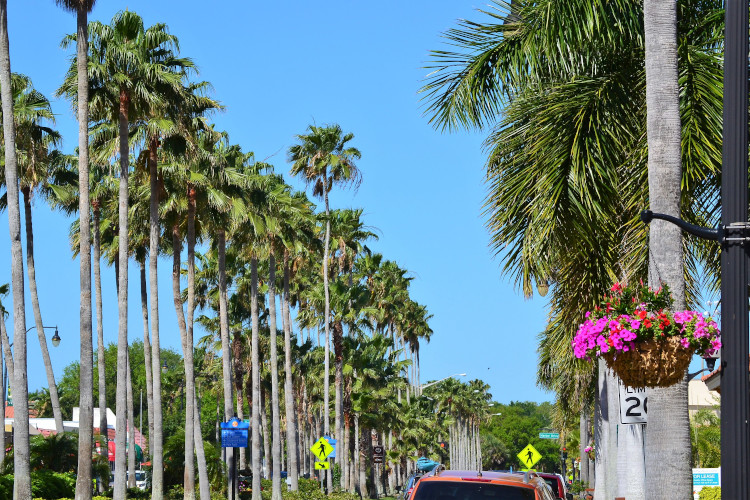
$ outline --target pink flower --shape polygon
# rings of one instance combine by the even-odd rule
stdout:
[[[690,340],[687,338],[681,338],[680,341],[681,345],[686,349],[690,347]]]
[[[614,283],[612,287],[611,286],[611,291],[617,293],[622,292],[624,288],[622,284],[620,283]]]

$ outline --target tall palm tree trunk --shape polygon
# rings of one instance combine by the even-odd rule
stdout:
[[[270,346],[271,396],[272,436],[272,458],[274,474],[272,478],[272,500],[281,500],[281,442],[279,395],[278,370],[276,301],[275,285],[276,281],[276,261],[272,251],[269,257],[268,305],[269,309]]]
[[[252,443],[252,500],[261,500],[261,474],[260,451],[260,368],[259,341],[258,283],[257,259],[254,255],[251,259],[251,331],[252,389],[251,427]]]
[[[324,246],[323,266],[324,292],[325,301],[324,312],[325,343],[324,356],[324,434],[330,436],[330,360],[330,296],[328,269],[330,234],[330,212],[327,185],[324,189],[325,194],[326,228]],[[333,491],[332,475],[329,470],[324,472],[327,486],[329,492]]]
[[[88,75],[87,71],[88,55],[88,11],[93,7],[93,3],[80,2],[77,11],[77,53],[78,139],[79,147],[78,156],[79,178],[79,213],[80,235],[79,239],[80,283],[80,340],[79,425],[78,464],[76,484],[76,500],[87,500],[92,498],[91,482],[92,478],[93,408],[93,343],[91,289],[91,266],[89,170],[88,119],[89,115],[88,100]]]
[[[127,453],[128,471],[128,476],[127,480],[128,488],[136,488],[135,474],[136,466],[135,433],[134,403],[132,381],[132,373],[129,352],[128,348],[127,373],[127,400],[128,432],[127,441],[128,449]]]
[[[64,433],[63,421],[56,384],[49,354],[41,313],[35,276],[33,222],[31,206],[31,188],[27,186],[20,189],[23,197],[25,216],[26,250],[26,254],[28,281],[35,323],[47,379],[54,420],[57,433]]]
[[[149,282],[150,290],[151,326],[153,347],[152,351],[153,405],[153,434],[151,438],[152,474],[152,500],[163,500],[163,414],[161,398],[161,366],[159,324],[158,286],[158,263],[160,228],[158,211],[159,195],[157,164],[157,156],[158,140],[152,137],[149,150],[150,193],[149,238]]]
[[[184,482],[184,500],[195,500],[195,461],[193,432],[194,420],[192,400],[193,393],[188,393],[187,388],[189,376],[193,371],[192,349],[189,348],[187,328],[181,299],[180,286],[180,264],[181,242],[178,225],[175,224],[172,229],[173,249],[173,262],[172,277],[173,301],[180,331],[184,357],[185,381],[185,389],[188,403],[185,408],[185,459]]]
[[[335,321],[333,327],[333,334],[335,373],[335,437],[336,441],[339,449],[343,442],[343,340],[343,325],[341,321]],[[342,469],[342,474],[346,471],[346,467],[343,458],[346,454],[337,454],[336,462],[339,463]]]
[[[116,450],[115,463],[114,500],[126,500],[126,457],[125,450],[127,399],[127,379],[128,319],[127,315],[128,309],[128,187],[129,165],[128,120],[129,95],[123,88],[120,92],[119,128],[120,150],[119,210],[118,285],[118,304],[119,316],[116,399],[116,415],[117,419],[115,444]]]
[[[93,200],[93,233],[94,237],[93,258],[94,282],[97,317],[97,363],[98,385],[99,417],[99,427],[101,438],[100,454],[104,460],[108,460],[108,431],[105,368],[105,349],[104,340],[103,313],[102,309],[103,305],[101,282],[101,268],[100,264],[101,242],[99,223],[100,215],[100,200]],[[101,492],[108,487],[108,477],[100,480]]]
[[[140,279],[141,303],[143,326],[143,330],[144,344],[143,342],[146,385],[147,404],[148,426],[149,436],[151,441],[153,434],[153,388],[152,365],[152,350],[150,341],[149,326],[148,301],[146,283],[146,271],[145,260],[139,260],[140,272]],[[149,442],[149,452],[152,448],[152,444]]]
[[[579,432],[580,438],[579,449],[580,461],[581,465],[579,478],[582,483],[589,483],[590,481],[588,467],[588,455],[584,450],[591,442],[591,438],[589,434],[589,411],[585,404],[581,410],[579,425]]]
[[[5,418],[4,413],[5,413],[6,403],[5,390],[7,382],[4,368],[5,364],[1,355],[0,358],[0,380],[2,383],[2,387],[0,390],[0,406],[3,410],[3,418]],[[6,342],[7,335],[5,331],[5,327],[4,318],[0,318],[0,337],[0,350],[4,350],[4,346]],[[3,432],[0,433],[0,465],[5,459],[5,433],[3,428]]]
[[[268,427],[267,402],[267,394],[264,387],[261,385],[261,427],[263,442],[263,452],[265,468],[264,478],[268,479],[273,475],[274,471],[271,455],[271,440]]]
[[[15,355],[15,381],[13,385],[14,398],[20,404],[15,405],[14,447],[14,498],[31,498],[30,466],[29,461],[28,388],[26,364],[27,355],[23,266],[23,257],[21,241],[20,214],[14,120],[6,118],[3,122],[5,157],[6,190],[8,203],[9,230],[11,245],[11,269],[12,281]],[[3,117],[13,117],[13,99],[11,85],[11,74],[7,25],[7,0],[0,0],[0,97],[2,101]]]
[[[644,0],[644,17],[649,197],[651,210],[679,217],[681,193],[681,135],[677,54],[677,3],[654,0]],[[689,498],[692,492],[691,450],[687,396],[687,376],[672,387],[648,390],[649,412],[646,439],[646,499],[677,498]],[[654,287],[667,283],[674,298],[674,307],[678,310],[685,308],[685,289],[681,231],[677,226],[661,221],[654,221],[649,228],[649,284]]]
[[[4,361],[6,365],[8,379],[7,382],[11,384],[11,391],[15,391],[12,386],[15,382],[14,367],[14,363],[10,340],[6,328],[4,317],[0,324],[0,337],[2,337],[2,353]],[[3,392],[8,388],[3,385]]]
[[[195,381],[194,358],[194,323],[195,301],[195,250],[196,238],[195,227],[196,205],[196,192],[194,186],[188,185],[187,249],[188,253],[187,269],[188,273],[187,316],[185,344],[185,360],[186,398],[189,403],[188,407],[192,406],[189,412],[192,420],[192,433],[185,436],[193,435],[193,450],[196,454],[198,468],[201,500],[210,500],[210,489],[208,481],[207,469],[201,433],[200,414],[197,404],[197,397]],[[194,484],[193,486],[193,498],[194,496]],[[190,440],[186,438],[186,442]]]
[[[211,496],[210,483],[208,476],[207,466],[203,441],[200,416],[200,408],[197,391],[195,392],[193,401],[194,411],[194,436],[196,457],[198,465],[199,484],[200,496],[201,500],[210,500]]]
[[[233,400],[231,362],[231,352],[229,336],[227,301],[226,258],[226,235],[224,229],[218,228],[217,233],[218,264],[219,282],[219,311],[222,357],[223,390],[224,400],[224,420],[227,421],[235,415]],[[236,465],[234,453],[234,448],[226,448],[226,461],[228,473],[228,492],[232,489],[235,482]]]
[[[290,289],[289,284],[290,272],[288,251],[285,251],[283,260],[284,270],[284,286],[282,302],[283,306],[282,316],[283,320],[285,359],[285,408],[287,432],[287,448],[289,456],[290,466],[288,470],[291,491],[298,491],[299,466],[297,449],[298,433],[294,400],[291,342]]]

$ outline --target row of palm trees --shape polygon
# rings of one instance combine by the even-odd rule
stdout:
[[[584,430],[594,405],[597,449],[596,497],[601,498],[619,496],[657,498],[688,496],[691,488],[686,383],[649,393],[649,431],[644,438],[637,426],[617,441],[616,414],[605,394],[617,394],[618,380],[603,368],[574,359],[569,343],[583,316],[615,281],[647,280],[655,288],[667,282],[680,309],[686,304],[699,305],[699,287],[717,290],[719,250],[711,244],[686,237],[659,224],[647,231],[637,217],[644,208],[677,216],[700,225],[716,225],[720,211],[719,188],[722,100],[724,11],[721,1],[696,2],[543,0],[534,2],[497,0],[481,22],[464,21],[446,33],[453,49],[433,52],[432,72],[424,88],[430,117],[435,127],[451,130],[476,127],[489,129],[486,144],[488,150],[486,211],[492,244],[504,261],[504,270],[529,297],[535,284],[552,284],[550,321],[540,337],[539,384],[556,392],[558,428],[566,428],[578,417]],[[630,466],[605,469],[603,464],[617,462],[618,449]]]
[[[34,277],[31,196],[42,195],[55,208],[79,215],[71,229],[71,244],[81,263],[80,423],[77,498],[90,498],[93,428],[106,429],[106,419],[93,423],[92,263],[98,346],[99,407],[106,408],[101,278],[101,259],[114,267],[117,278],[118,321],[115,449],[126,450],[127,417],[134,400],[128,393],[128,268],[132,257],[140,268],[150,454],[153,469],[152,498],[161,499],[164,493],[164,445],[157,257],[171,254],[173,297],[183,351],[185,384],[185,499],[196,498],[195,484],[203,500],[211,497],[196,389],[194,334],[196,308],[210,308],[214,314],[199,321],[213,333],[220,352],[224,418],[250,411],[252,433],[250,453],[254,498],[260,498],[261,442],[271,445],[269,470],[281,470],[281,453],[286,443],[292,490],[305,461],[301,436],[334,435],[341,444],[342,488],[364,490],[366,432],[382,432],[391,442],[397,426],[385,427],[378,407],[409,402],[416,394],[412,386],[419,380],[419,343],[432,335],[427,308],[410,299],[408,272],[365,247],[366,240],[375,236],[361,219],[362,210],[331,210],[328,195],[335,186],[359,184],[358,150],[349,145],[354,136],[335,125],[309,127],[288,151],[292,174],[302,177],[324,201],[326,211],[316,214],[306,194],[294,191],[270,165],[257,161],[209,123],[209,114],[222,106],[206,94],[208,83],[191,81],[196,65],[178,54],[179,42],[162,23],[147,28],[136,12],[119,12],[109,24],[85,21],[94,2],[61,2],[78,14],[78,31],[62,42],[78,49],[58,94],[74,102],[81,125],[77,158],[59,153],[48,100],[34,89],[29,78],[14,74],[2,84],[4,119],[5,186],[13,246],[14,354],[11,363],[16,414],[14,463],[18,496],[27,498],[28,444],[23,295],[23,264],[15,255],[19,185],[26,206],[27,266],[39,338],[46,351]],[[293,336],[294,322],[311,337],[316,329],[323,362],[319,431],[300,421],[299,405],[313,405],[313,383],[295,367],[292,352],[305,346]],[[269,367],[271,439],[262,439],[261,371]],[[125,499],[126,453],[116,453],[114,499]],[[47,355],[50,398],[59,432],[63,430],[57,391]],[[334,352],[334,410],[330,411],[330,345]],[[370,353],[369,364],[345,363],[347,353]],[[268,356],[261,357],[261,330],[268,331]],[[281,498],[280,474],[274,474],[272,495]],[[284,352],[284,384],[279,383],[279,351]],[[230,451],[226,465],[234,471],[235,459]],[[277,341],[277,331],[283,332],[283,348]],[[249,347],[240,340],[248,329]],[[187,289],[182,289],[183,273],[187,275]],[[146,257],[150,276],[146,287]],[[11,340],[3,333],[4,348]],[[208,251],[196,252],[201,243]]]

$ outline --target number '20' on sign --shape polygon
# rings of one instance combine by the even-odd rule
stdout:
[[[634,388],[625,386],[620,383],[619,388],[620,416],[620,420],[622,424],[643,424],[647,423],[647,408],[648,402],[646,392],[644,388]]]

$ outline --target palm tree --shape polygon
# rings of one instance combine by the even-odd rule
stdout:
[[[28,396],[25,311],[23,267],[23,254],[21,244],[20,214],[18,182],[15,121],[11,119],[4,119],[3,123],[5,162],[6,191],[8,203],[9,229],[11,245],[11,270],[12,278],[15,355],[15,380],[13,386],[19,404],[15,409],[17,422],[14,428],[14,497],[19,498],[31,498],[31,487],[29,457]],[[7,0],[0,0],[0,98],[4,117],[13,117],[13,103],[7,17]]]
[[[59,133],[45,125],[43,121],[54,122],[54,116],[48,99],[34,88],[30,79],[24,75],[12,74],[12,81],[14,104],[14,119],[16,126],[20,190],[23,196],[27,255],[27,269],[29,280],[29,288],[36,328],[46,372],[57,432],[64,432],[58,394],[48,350],[38,298],[34,257],[34,244],[32,210],[31,211],[32,196],[39,192],[44,195],[50,191],[48,185],[53,181],[53,171],[57,166],[54,161],[64,156],[56,152],[50,151],[50,147],[57,145],[61,139]],[[0,181],[4,185],[4,175]]]
[[[116,180],[100,165],[95,165],[91,170],[92,187],[91,198],[93,221],[93,261],[95,297],[97,316],[97,356],[99,415],[99,431],[103,438],[101,445],[101,455],[103,459],[108,459],[108,433],[105,370],[105,353],[103,315],[103,304],[101,282],[101,219],[102,201],[114,198]]]
[[[483,126],[499,121],[487,141],[491,152],[488,167],[490,190],[486,205],[494,245],[498,250],[505,248],[505,272],[514,275],[526,294],[531,294],[534,282],[553,280],[552,319],[544,336],[540,381],[558,390],[559,399],[589,391],[592,369],[573,362],[568,343],[584,311],[603,293],[611,280],[645,278],[647,261],[644,249],[647,234],[636,219],[644,200],[646,179],[645,83],[643,71],[643,13],[636,4],[611,2],[562,2],[547,0],[534,4],[520,4],[511,17],[507,5],[500,2],[489,23],[466,23],[448,34],[459,48],[457,53],[435,52],[436,71],[427,86],[434,124],[448,128]],[[681,111],[687,125],[683,133],[683,163],[691,170],[684,173],[682,217],[692,221],[716,218],[716,174],[720,164],[720,154],[713,145],[720,141],[720,114],[721,58],[719,3],[680,2]],[[702,259],[707,269],[715,269],[715,262],[698,244],[690,243],[694,252],[687,253],[688,297],[694,297],[696,262]],[[602,416],[606,413],[607,398],[600,398]],[[606,394],[616,392],[616,384],[608,386]],[[597,482],[606,479],[604,474],[597,474]],[[615,461],[613,455],[598,463]],[[582,375],[570,378],[571,370]],[[575,402],[562,407],[577,407]]]
[[[335,124],[322,127],[309,125],[308,133],[296,136],[299,143],[289,147],[289,159],[293,164],[291,170],[291,175],[301,175],[308,184],[313,184],[313,194],[324,199],[325,204],[326,224],[323,261],[323,275],[325,298],[324,324],[326,339],[325,371],[329,374],[330,316],[330,306],[328,264],[328,257],[331,227],[330,221],[329,193],[335,184],[346,185],[352,184],[356,187],[360,182],[360,173],[355,163],[361,156],[359,150],[347,145],[355,136],[351,133],[344,134],[340,126]],[[325,378],[324,407],[329,409],[329,380]],[[327,409],[324,413],[324,432],[330,436],[330,418]],[[341,422],[341,407],[336,409],[336,421]],[[331,474],[327,474],[329,491],[333,488]]]
[[[129,150],[128,136],[130,120],[142,115],[161,101],[167,89],[180,89],[183,75],[172,67],[175,59],[172,50],[177,44],[177,39],[169,34],[164,24],[157,24],[145,30],[141,17],[134,13],[126,11],[115,14],[110,26],[94,21],[87,28],[92,38],[91,55],[88,66],[91,106],[96,120],[103,123],[119,121],[119,145],[120,167],[119,190],[119,264],[118,291],[119,328],[118,341],[117,428],[116,445],[120,450],[125,448],[126,363],[125,350],[127,346],[128,204]],[[125,454],[118,454],[115,475],[115,499],[122,500],[125,496]],[[58,93],[72,98],[75,81],[80,85],[79,72],[73,70],[81,59],[75,58],[63,84]],[[64,45],[78,39],[78,35],[69,35],[64,41]]]
[[[91,463],[90,459],[93,428],[93,357],[91,291],[91,251],[89,205],[89,155],[88,136],[89,114],[88,43],[88,13],[92,11],[97,0],[56,0],[57,5],[76,14],[77,22],[76,39],[77,43],[76,76],[77,115],[79,127],[78,132],[79,209],[81,233],[79,250],[80,258],[80,336],[81,340],[80,355],[80,398],[79,465],[76,483],[76,498],[85,499],[91,498]]]
[[[283,274],[282,319],[284,333],[285,373],[285,382],[284,386],[287,447],[290,465],[288,473],[291,481],[290,487],[291,491],[297,491],[299,470],[297,448],[297,437],[299,429],[296,421],[293,374],[292,369],[292,329],[290,283],[291,275],[290,260],[293,255],[300,255],[305,245],[314,240],[314,216],[311,205],[303,193],[295,193],[293,202],[301,208],[294,213],[286,214],[280,218],[282,224],[281,232],[284,243],[283,254]]]
[[[644,0],[644,31],[648,152],[649,207],[654,211],[680,217],[681,185],[682,180],[681,149],[680,93],[677,45],[677,4]],[[649,406],[649,418],[646,442],[647,499],[674,497],[686,498],[690,495],[692,483],[690,460],[691,451],[690,430],[687,402],[687,376],[682,381],[668,388],[656,388],[648,390]],[[683,264],[683,246],[681,230],[676,226],[659,220],[656,225],[651,225],[649,231],[649,284],[655,288],[668,285],[674,299],[674,307],[679,310],[685,309],[685,280]]]

